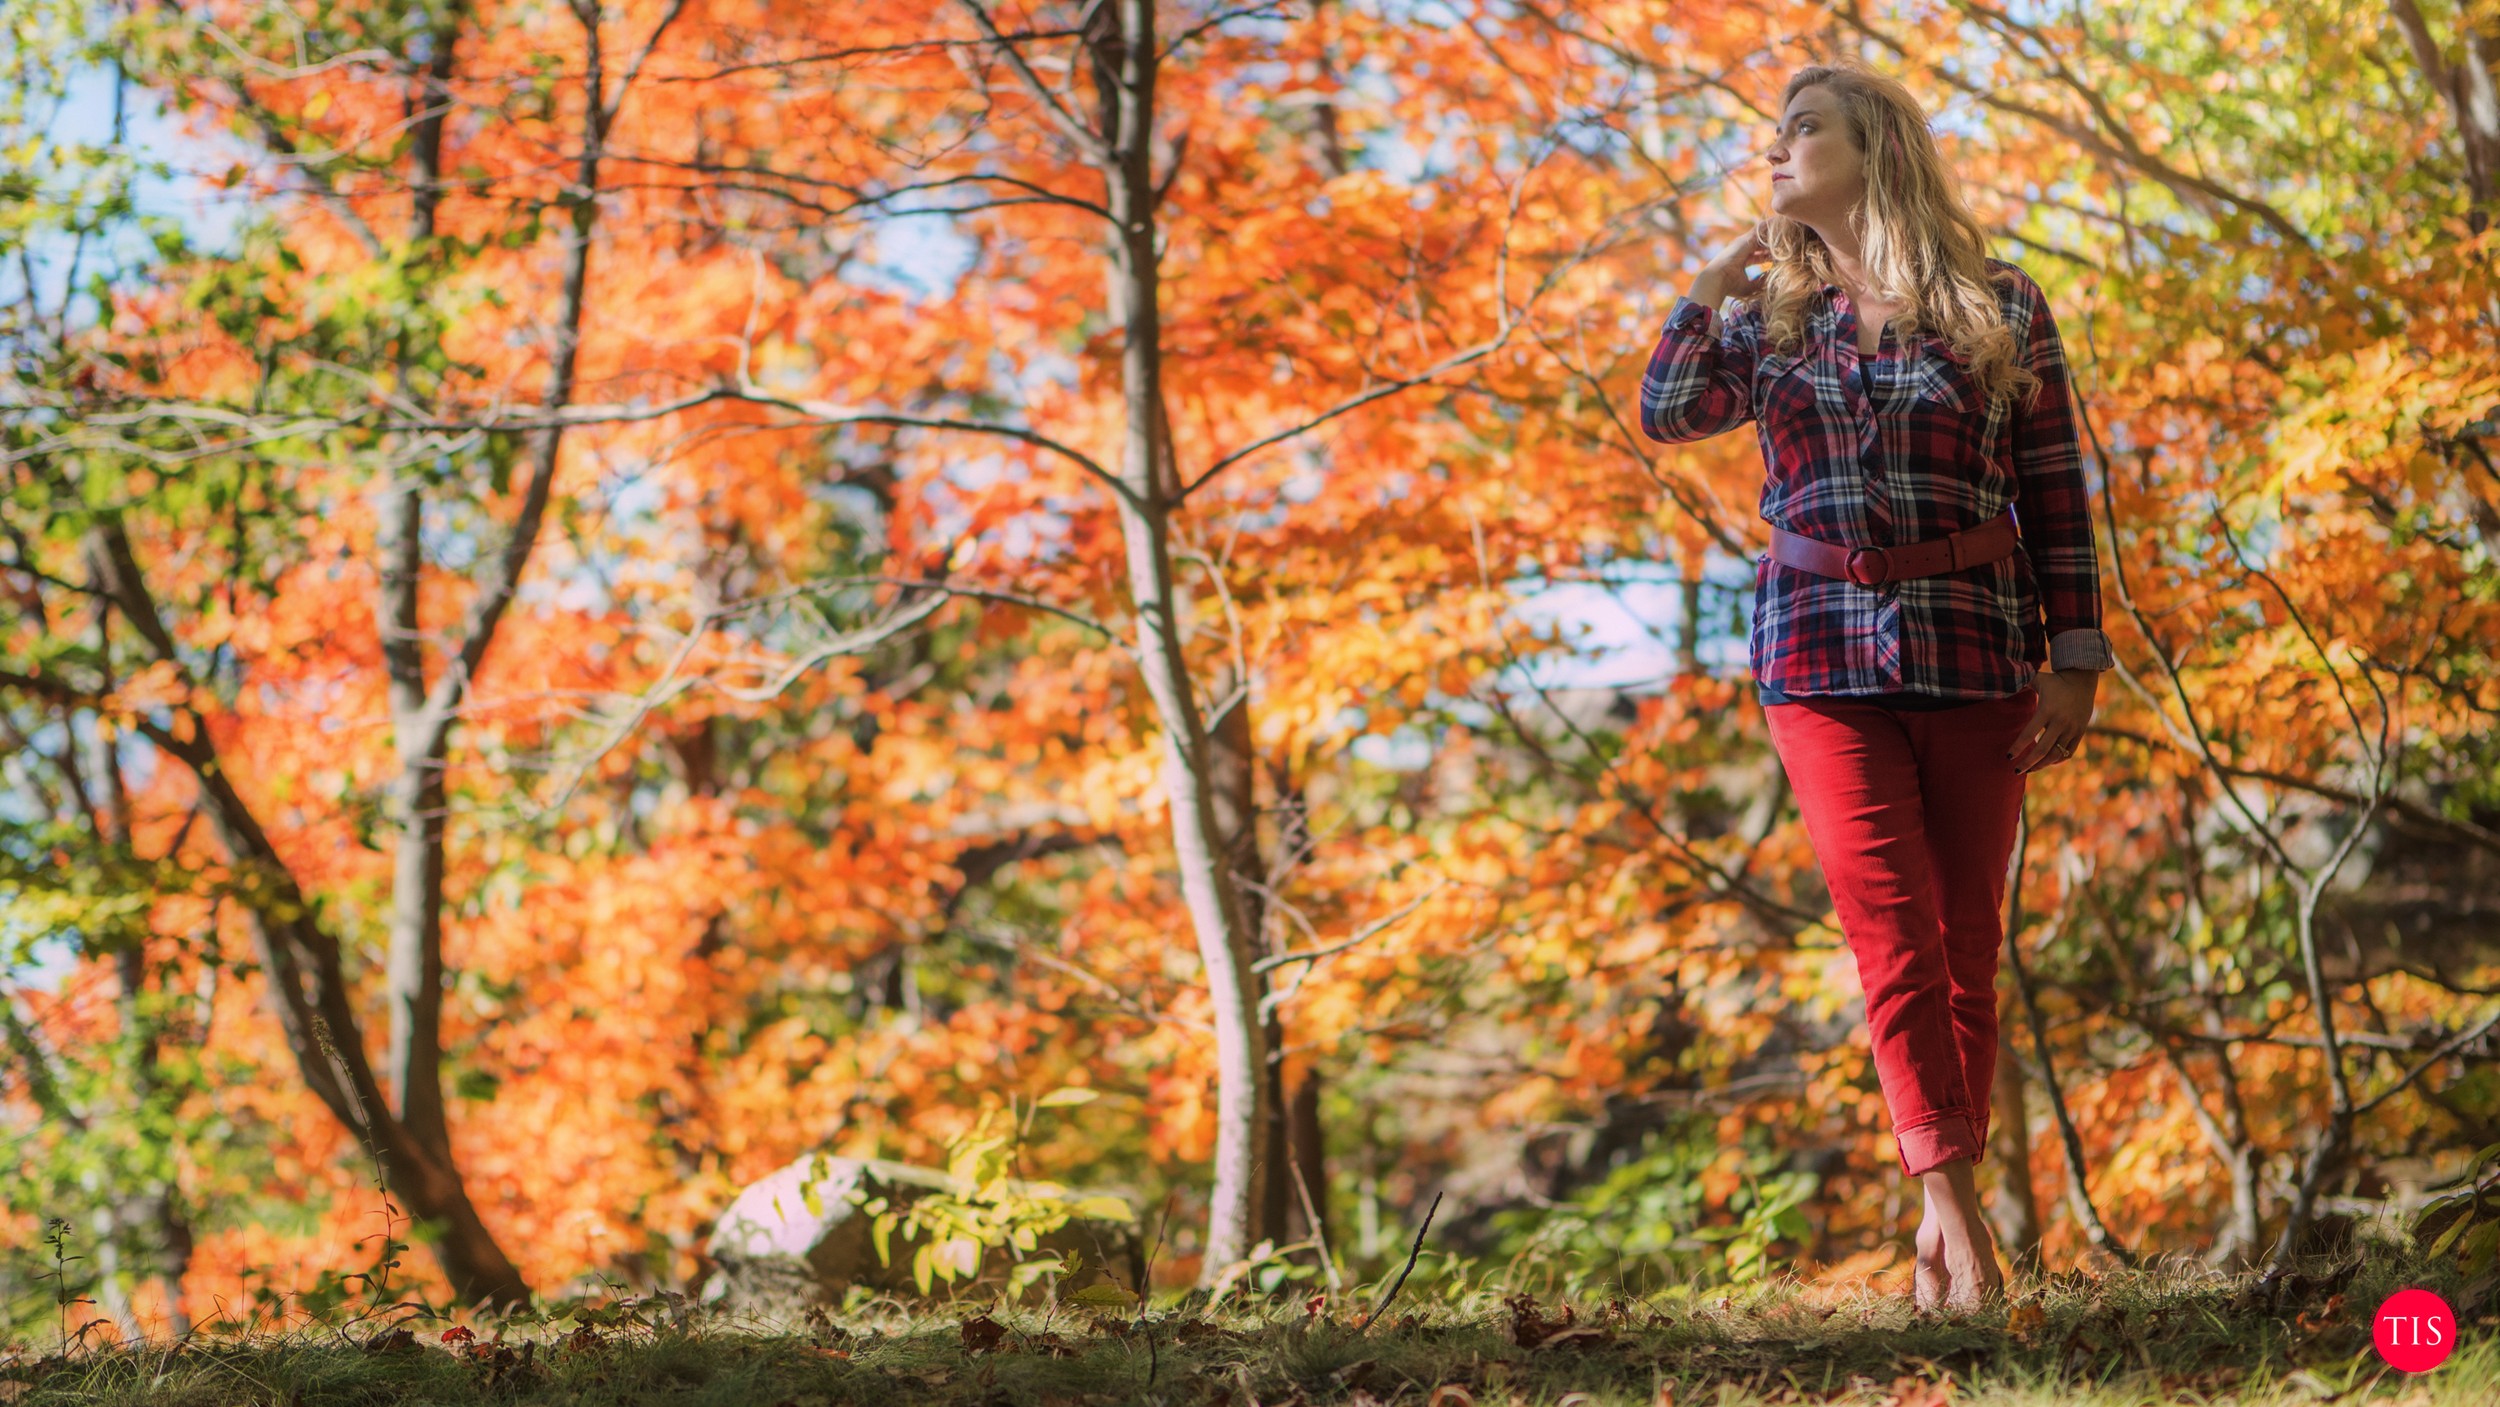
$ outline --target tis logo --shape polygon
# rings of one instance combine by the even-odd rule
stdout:
[[[2380,1308],[2374,1322],[2374,1342],[2383,1359],[2398,1370],[2416,1374],[2436,1367],[2452,1353],[2457,1337],[2455,1317],[2449,1305],[2438,1294],[2421,1288],[2407,1288],[2390,1297]]]

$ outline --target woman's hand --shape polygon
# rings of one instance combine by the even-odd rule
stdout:
[[[2038,700],[2034,715],[2008,755],[2016,771],[2026,773],[2069,760],[2080,746],[2085,730],[2093,716],[2099,671],[2086,670],[2042,671],[2037,674],[2034,685]]]
[[[1758,225],[1748,229],[1725,245],[1714,255],[1694,281],[1686,295],[1693,301],[1714,309],[1728,297],[1752,297],[1760,293],[1764,285],[1764,278],[1748,273],[1748,263],[1769,262],[1769,252],[1760,239]]]

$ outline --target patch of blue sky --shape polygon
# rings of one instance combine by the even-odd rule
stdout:
[[[1678,670],[1677,644],[1685,627],[1682,585],[1677,568],[1660,561],[1624,561],[1610,565],[1602,576],[1568,581],[1526,576],[1510,584],[1517,601],[1510,618],[1519,626],[1553,638],[1564,648],[1527,658],[1503,672],[1495,687],[1506,689],[1612,688],[1641,693],[1662,687]],[[1706,672],[1723,676],[1742,672],[1747,665],[1745,624],[1752,596],[1752,565],[1714,554],[1705,563],[1699,611],[1694,626],[1696,663]]]
[[[1491,687],[1505,694],[1606,689],[1635,694],[1659,692],[1679,670],[1678,643],[1684,624],[1683,586],[1675,569],[1659,562],[1630,561],[1614,564],[1602,578],[1557,581],[1532,575],[1509,583],[1517,601],[1508,617],[1515,628],[1557,641],[1562,648],[1529,657],[1496,675]],[[1695,640],[1696,664],[1716,677],[1740,676],[1746,667],[1746,630],[1752,592],[1750,565],[1715,554],[1705,564]],[[1364,709],[1349,706],[1333,722],[1339,735],[1355,734],[1347,749],[1358,761],[1387,770],[1412,772],[1430,765],[1443,727],[1427,721],[1408,722],[1385,734],[1362,733],[1370,721]],[[1489,725],[1492,711],[1476,700],[1435,695],[1430,706],[1471,728]]]
[[[0,972],[5,972],[12,987],[53,993],[76,970],[81,958],[78,942],[70,936],[35,932],[4,903],[0,903]]]
[[[920,303],[941,302],[952,297],[960,280],[970,271],[978,255],[978,244],[961,230],[955,215],[938,211],[885,217],[876,222],[873,242],[874,258],[854,264],[846,273],[849,279],[867,288],[897,295]]]
[[[1413,772],[1422,770],[1430,765],[1437,753],[1437,745],[1432,732],[1408,723],[1387,734],[1365,734],[1356,738],[1348,750],[1358,761],[1389,771]]]
[[[222,135],[193,132],[180,114],[169,111],[154,91],[124,81],[107,67],[84,67],[69,72],[58,100],[37,116],[37,130],[27,134],[64,155],[82,148],[104,153],[130,165],[130,195],[140,218],[172,224],[194,250],[214,253],[230,249],[255,199],[248,188],[224,189],[221,175],[253,155],[240,142]],[[97,256],[133,263],[147,256],[149,245],[144,230],[128,227],[106,249],[90,251],[89,269]],[[65,269],[65,248],[44,251],[56,277]]]

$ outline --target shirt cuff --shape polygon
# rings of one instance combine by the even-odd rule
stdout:
[[[2075,670],[2101,671],[2113,668],[2116,662],[2113,649],[2105,632],[2096,628],[2080,628],[2057,632],[2049,642],[2049,667],[2052,672]]]
[[[1721,323],[1718,311],[1684,297],[1679,297],[1667,320],[1668,331],[1702,334],[1714,339],[1720,335]]]

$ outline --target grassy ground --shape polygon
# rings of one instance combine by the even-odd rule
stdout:
[[[1787,1284],[1562,1303],[1476,1290],[1444,1301],[1411,1296],[1361,1335],[1359,1314],[1292,1301],[1193,1313],[1186,1301],[1115,1322],[1089,1310],[1013,1311],[972,1300],[909,1307],[888,1302],[782,1323],[742,1320],[659,1299],[563,1313],[550,1322],[393,1331],[370,1322],[0,1360],[0,1403],[8,1407],[228,1407],[330,1407],[334,1404],[580,1404],[584,1407],[879,1407],[883,1404],[1212,1407],[1677,1407],[1826,1402],[1911,1407],[1959,1403],[2224,1404],[2397,1401],[2412,1407],[2487,1407],[2500,1400],[2500,1328],[2492,1288],[2390,1253],[2268,1285],[2152,1273],[2057,1277],[2009,1306],[1956,1323],[1918,1319],[1900,1297]],[[2461,1347],[2443,1367],[2416,1378],[2385,1370],[2370,1342],[2370,1315],[2390,1291],[2410,1283],[2437,1289],[2462,1312]]]

